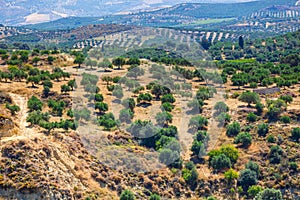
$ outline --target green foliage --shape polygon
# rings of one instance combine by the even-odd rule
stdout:
[[[82,54],[80,53],[76,55],[74,62],[74,64],[78,64],[78,67],[82,66],[81,65],[81,63],[82,65],[85,59],[85,56]]]
[[[248,122],[256,122],[257,120],[257,115],[253,114],[255,113],[250,112],[247,116],[247,118],[246,118]]]
[[[252,141],[252,137],[250,133],[246,132],[242,132],[238,134],[235,138],[234,143],[237,144],[241,143],[243,147],[247,148],[248,147],[251,145]]]
[[[85,119],[83,120],[88,121],[90,118],[91,112],[90,110],[86,108],[81,108],[83,109],[75,109],[74,112],[74,116],[77,121],[81,120],[79,119]]]
[[[185,168],[182,171],[182,176],[183,178],[186,182],[188,184],[192,187],[195,187],[197,185],[198,179],[198,173],[196,168],[193,162],[190,162],[185,164]]]
[[[101,116],[100,117],[98,120],[99,125],[104,127],[106,130],[110,130],[118,125],[118,124],[115,119],[114,115],[112,113],[109,113],[105,114]]]
[[[289,95],[284,95],[280,96],[279,100],[280,99],[286,102],[287,103],[291,103],[293,101],[293,97]]]
[[[119,120],[122,122],[130,123],[132,118],[133,118],[134,114],[130,109],[123,109],[122,111],[121,109],[119,116]]]
[[[227,169],[232,167],[231,161],[230,160],[227,156],[222,153],[219,155],[213,156],[211,160],[210,161],[210,166],[214,169],[218,171],[223,169]]]
[[[283,156],[283,151],[281,147],[277,145],[276,146],[272,146],[270,150],[269,157],[270,163],[273,164],[277,164],[281,162],[282,154]]]
[[[62,116],[65,106],[66,108],[66,103],[63,101],[56,101],[51,99],[49,100],[48,101],[48,107],[51,108],[52,108],[52,114],[59,116]]]
[[[280,190],[272,189],[274,188],[270,189],[268,188],[266,189],[265,189],[256,195],[254,199],[257,200],[283,200],[283,198]]]
[[[287,124],[289,124],[291,122],[291,118],[288,116],[281,116],[280,119],[281,122]]]
[[[252,161],[250,161],[245,165],[246,169],[249,169],[253,171],[257,174],[257,178],[258,177],[260,173],[260,169],[258,164]]]
[[[85,86],[86,85],[97,85],[98,81],[98,77],[96,75],[85,73],[82,74],[82,79],[80,83],[80,84]]]
[[[268,134],[267,141],[269,143],[275,143],[276,141],[276,139],[274,135],[270,134],[269,136]]]
[[[108,111],[108,104],[103,102],[96,102],[95,105],[95,110],[99,110],[100,114],[101,113]]]
[[[139,103],[143,102],[141,103],[150,102],[152,101],[152,95],[148,93],[143,93],[139,95],[137,99],[137,102]]]
[[[233,164],[235,164],[239,156],[238,150],[234,147],[229,145],[224,145],[226,146],[222,146],[219,150],[213,150],[208,153],[209,159],[209,166],[213,167],[214,169],[219,170],[228,168],[232,167]]]
[[[69,80],[67,84],[73,91],[76,87],[77,89],[77,84],[75,79],[71,80]]]
[[[238,183],[241,187],[242,185],[243,190],[246,191],[248,190],[250,186],[256,185],[256,184],[258,180],[257,181],[257,176],[256,172],[249,169],[246,169],[241,171],[239,176]]]
[[[290,162],[289,165],[289,169],[294,171],[297,172],[298,170],[298,164],[295,162]]]
[[[221,113],[225,113],[229,111],[229,107],[225,104],[227,103],[221,102],[217,102],[214,107],[215,112],[214,115],[217,116],[221,114]]]
[[[66,93],[72,90],[71,87],[70,87],[67,85],[61,85],[61,91],[62,93]]]
[[[230,122],[231,118],[231,116],[227,113],[222,113],[218,115],[216,119],[219,123],[219,127],[221,125],[226,125]]]
[[[167,102],[166,102],[162,104],[161,107],[162,111],[171,112],[174,108],[174,107],[171,103]]]
[[[295,141],[296,142],[300,142],[300,128],[298,127],[294,128],[293,127],[291,134],[291,139]]]
[[[163,95],[161,98],[162,103],[175,103],[176,100],[175,99],[172,94],[165,94],[167,95]]]
[[[155,117],[157,124],[161,126],[164,126],[165,124],[168,125],[168,123],[172,123],[172,118],[173,118],[171,114],[165,111],[163,112],[157,113],[157,115]]]
[[[129,190],[126,190],[122,191],[122,192],[120,196],[120,200],[135,200],[135,196],[134,196],[133,192],[132,192]]]
[[[208,133],[203,131],[199,131],[195,134],[193,143],[191,149],[191,150],[193,153],[193,155],[196,155],[200,157],[204,155],[206,151],[207,146],[209,138]]]
[[[258,127],[257,132],[259,136],[264,137],[266,136],[269,131],[269,127],[268,124],[262,123],[263,124],[259,124]]]
[[[230,183],[234,180],[238,178],[238,172],[234,171],[236,170],[230,169],[224,173],[224,176],[228,183],[229,182]]]
[[[243,92],[240,96],[239,99],[240,101],[248,103],[248,107],[249,105],[250,107],[251,103],[256,104],[260,101],[258,94],[254,93],[255,92],[245,91],[247,92]]]
[[[200,116],[195,116],[191,118],[189,122],[189,126],[188,124],[189,128],[190,128],[195,131],[202,130],[208,125],[208,121],[207,118]]]
[[[41,122],[46,121],[46,123],[49,119],[50,118],[48,113],[42,113],[41,110],[38,110],[30,112],[26,120],[28,122],[32,124],[30,125],[39,125],[40,123]]]
[[[238,134],[241,130],[240,125],[239,123],[235,121],[236,122],[232,122],[234,123],[228,125],[227,128],[226,132],[227,136],[234,136],[238,135]]]
[[[122,105],[126,108],[131,109],[129,110],[133,111],[136,105],[135,100],[132,98],[126,98],[128,99],[124,99],[122,102]]]
[[[264,189],[260,188],[262,187],[260,186],[252,185],[254,186],[250,186],[247,192],[249,197],[253,198],[254,197]]]
[[[121,57],[116,57],[118,58],[114,58],[112,62],[112,64],[116,66],[120,69],[122,66],[126,64],[125,58]]]
[[[116,88],[118,89],[114,89],[114,92],[113,90],[112,95],[116,97],[118,99],[120,99],[124,96],[123,91],[122,89]]]
[[[202,107],[204,106],[204,102],[201,100],[194,99],[187,103],[188,108],[190,108],[192,112],[196,112],[201,113],[202,111]]]
[[[267,115],[269,119],[270,120],[272,121],[277,120],[278,117],[280,113],[281,113],[285,110],[287,105],[286,104],[283,100],[279,99],[277,100],[271,100],[267,101],[268,109]]]
[[[12,114],[13,116],[18,112],[20,111],[20,107],[19,106],[6,103],[5,108],[6,106],[6,110],[7,109],[11,112],[11,116]]]
[[[152,194],[149,199],[150,200],[161,200],[161,197],[157,194]]]
[[[264,110],[264,106],[261,102],[257,102],[255,105],[256,111],[258,115],[261,115],[262,114]]]
[[[37,97],[33,96],[28,100],[27,105],[30,112],[35,111],[42,110],[43,104]]]

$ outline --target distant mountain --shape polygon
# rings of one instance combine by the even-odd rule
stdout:
[[[149,12],[141,12],[129,14],[117,15],[112,15],[101,17],[69,17],[50,22],[26,26],[28,28],[48,30],[74,28],[81,26],[92,24],[107,24],[112,23],[128,25],[149,26],[171,27],[180,26],[183,24],[194,24],[198,25],[198,20],[209,19],[214,19],[207,21],[219,22],[223,23],[229,21],[230,24],[232,20],[238,20],[240,21],[245,18],[254,13],[274,7],[275,5],[281,7],[295,7],[297,0],[263,0],[259,1],[227,3],[185,3],[176,5],[171,7]]]
[[[163,8],[170,7],[182,3],[206,3],[227,2],[235,2],[254,1],[252,0],[180,0],[41,0],[0,0],[0,24],[2,23],[8,25],[33,24],[41,22],[46,22],[69,16],[78,17],[97,17],[106,15],[121,14],[126,14],[140,12],[157,10]],[[272,1],[268,0],[263,0],[258,3],[253,4],[260,4],[263,6],[271,4],[279,4],[277,3],[285,4],[288,2],[296,3],[296,0],[293,1],[289,0],[276,0]],[[235,7],[231,10],[237,12],[240,10]],[[217,10],[222,6],[224,5],[218,5]],[[211,4],[207,6],[210,8]],[[211,13],[207,13],[207,16]],[[204,8],[206,8],[204,4]]]

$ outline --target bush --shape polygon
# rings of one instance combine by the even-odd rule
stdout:
[[[280,121],[283,123],[287,124],[291,122],[291,118],[288,116],[282,116],[281,118],[280,116]]]
[[[263,123],[258,125],[258,130],[257,131],[259,136],[264,137],[266,136],[269,131],[269,128],[268,124]]]
[[[223,113],[219,114],[219,115],[216,120],[219,122],[219,127],[221,125],[225,125],[229,123],[231,119],[231,116],[227,113]]]
[[[282,148],[280,146],[276,145],[277,146],[272,146],[270,150],[269,157],[270,163],[275,164],[277,164],[281,162],[281,159],[283,152]]]
[[[250,133],[246,132],[241,132],[243,133],[239,133],[235,138],[234,143],[237,144],[241,143],[243,147],[249,147],[251,145],[252,141],[252,135],[251,137]]]
[[[11,114],[11,115],[15,115],[16,113],[20,111],[20,107],[16,105],[11,105],[7,103],[6,104],[6,108],[10,110]]]
[[[259,193],[255,196],[254,200],[283,200],[282,195],[280,190],[272,189],[274,188],[270,189],[268,188]]]
[[[174,108],[175,107],[171,104],[172,103],[166,102],[161,105],[161,109],[164,111],[171,112]]]
[[[256,103],[255,107],[257,111],[257,115],[261,115],[263,112],[264,106],[261,102],[257,102],[259,103]]]
[[[293,97],[289,95],[284,95],[280,96],[279,100],[280,99],[286,102],[287,103],[291,103],[293,101]]]
[[[300,136],[300,128],[296,127],[298,128],[293,128],[292,133],[291,131],[291,136],[292,140],[297,141],[295,142],[299,142]]]
[[[133,193],[129,190],[125,190],[121,193],[120,198],[120,200],[135,200],[135,197]]]
[[[257,176],[256,172],[249,169],[245,169],[240,172],[240,174],[238,182],[241,187],[242,185],[243,190],[246,191],[247,191],[250,186],[255,185],[256,185],[257,181]]]
[[[170,113],[166,112],[160,112],[162,113],[157,113],[157,115],[155,117],[156,121],[158,125],[163,126],[166,124],[167,125],[168,123],[172,123],[172,115]]]
[[[219,171],[219,170],[231,168],[232,166],[230,159],[225,155],[223,154],[219,154],[221,155],[214,156],[211,160],[210,164],[215,170]]]
[[[106,130],[110,130],[115,127],[117,126],[117,121],[116,123],[115,118],[113,114],[112,113],[109,113],[105,114],[101,116],[100,117],[98,120],[99,125],[104,127]]]
[[[227,136],[234,136],[238,135],[238,134],[240,131],[240,124],[237,122],[233,122],[233,123],[227,126],[227,128],[226,132]]]
[[[257,176],[258,177],[260,173],[259,165],[257,163],[250,161],[246,164],[245,168],[246,166],[246,169],[249,169],[255,172],[256,172]]]
[[[27,106],[28,104],[28,108],[30,112],[40,110],[42,110],[43,104],[37,97],[33,96],[28,100]]]
[[[187,103],[188,108],[190,108],[192,112],[196,112],[200,113],[202,112],[202,108],[204,104],[205,103],[201,100],[194,99]]]
[[[190,128],[196,131],[199,130],[203,130],[204,128],[204,127],[208,125],[208,121],[207,118],[200,116],[195,116],[191,118],[189,122],[189,126],[188,124],[189,128]]]
[[[221,114],[221,113],[225,113],[229,111],[229,107],[223,102],[217,102],[214,107],[215,112],[214,115],[217,116]]]
[[[224,173],[224,176],[226,180],[230,183],[234,180],[238,178],[238,172],[234,171],[236,170],[230,169]]]
[[[123,109],[122,111],[121,109],[119,116],[119,120],[122,122],[130,123],[131,119],[133,118],[134,114],[130,109]]]
[[[205,154],[207,145],[209,138],[207,132],[202,131],[198,131],[196,135],[194,136],[194,140],[192,145],[191,150],[193,153],[193,155],[199,155],[197,156],[201,157]]]
[[[136,104],[133,98],[126,98],[128,99],[124,99],[122,102],[122,105],[126,108],[127,108],[133,111],[134,107],[135,109]]]
[[[298,164],[295,162],[290,162],[289,165],[290,170],[292,170],[296,172],[298,171]]]
[[[186,168],[182,170],[182,174],[183,178],[186,182],[188,184],[193,187],[196,186],[198,179],[198,173],[194,164],[195,163],[190,162],[188,163],[186,163],[185,167]]]
[[[249,197],[253,197],[252,198],[254,197],[263,190],[260,186],[258,186],[252,185],[254,186],[250,186],[247,192]]]
[[[248,103],[248,106],[252,105],[251,104],[251,103],[256,104],[258,103],[260,99],[259,98],[258,94],[254,93],[255,92],[245,91],[247,92],[243,92],[240,96],[239,99],[240,101]]]
[[[161,200],[161,197],[160,196],[156,194],[152,194],[149,199],[150,200]]]
[[[271,134],[267,137],[267,142],[270,143],[275,143],[276,141],[275,136]]]
[[[176,100],[175,99],[172,94],[165,94],[167,95],[163,95],[161,98],[162,103],[166,103],[167,102],[171,103],[175,103]]]
[[[253,122],[257,121],[257,115],[253,114],[255,113],[250,113],[246,116],[248,117],[246,118],[248,122]]]

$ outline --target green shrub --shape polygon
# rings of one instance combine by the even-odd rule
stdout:
[[[280,116],[280,121],[283,123],[287,124],[291,122],[291,118],[288,116],[282,116],[281,118]]]
[[[275,143],[276,141],[276,139],[274,135],[270,134],[269,136],[268,134],[267,141],[269,143]]]
[[[132,192],[129,190],[125,190],[121,193],[120,198],[120,200],[135,200],[135,196],[134,196],[133,192]]]
[[[240,174],[238,182],[241,187],[242,185],[243,190],[246,191],[247,191],[250,186],[255,185],[256,185],[257,181],[257,176],[256,172],[249,169],[245,169],[240,172]]]
[[[298,128],[293,128],[291,135],[292,140],[297,141],[295,142],[299,142],[300,136],[300,128],[296,127]]]
[[[275,164],[277,164],[281,162],[281,159],[283,152],[282,148],[280,146],[276,145],[277,146],[272,146],[270,150],[269,157],[270,163]]]
[[[252,185],[254,186],[250,186],[247,192],[248,194],[248,196],[253,198],[254,197],[263,190],[260,186]]]
[[[272,189],[274,188],[270,189],[268,188],[264,190],[256,195],[254,199],[257,200],[283,200],[282,195],[280,190]]]
[[[264,137],[266,136],[269,131],[269,128],[268,124],[263,123],[258,125],[258,130],[257,131],[259,136]]]
[[[248,117],[246,118],[248,122],[253,122],[257,121],[257,115],[253,114],[255,113],[250,113],[246,116]]]
[[[243,147],[247,147],[251,145],[252,141],[252,137],[250,133],[246,132],[242,132],[238,134],[235,138],[234,143],[237,144],[241,143]]]
[[[188,163],[186,163],[185,167],[182,171],[182,174],[183,178],[186,182],[188,184],[191,186],[195,186],[197,184],[198,178],[198,173],[196,168],[194,164],[195,163],[190,162]]]
[[[152,194],[149,199],[150,200],[161,200],[161,197],[157,194]]]
[[[234,136],[238,135],[238,134],[240,131],[241,130],[240,125],[238,122],[233,122],[233,123],[228,125],[227,128],[226,132],[227,136]]]
[[[297,172],[298,170],[298,164],[295,162],[290,162],[289,164],[289,168],[292,170]]]

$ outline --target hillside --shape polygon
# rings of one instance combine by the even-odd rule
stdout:
[[[7,50],[1,49],[0,91],[0,199],[78,199],[87,200],[124,199],[128,200],[141,199],[220,200],[227,199],[234,200],[247,199],[270,200],[298,200],[300,195],[300,131],[299,127],[300,115],[300,82],[299,31],[276,37],[244,41],[244,45],[227,41],[218,43],[207,51],[203,50],[194,38],[188,34],[176,35],[176,31],[165,29],[135,29],[106,36],[107,43],[102,46],[73,50],[38,46],[28,50],[13,48]],[[248,53],[248,49],[253,49],[253,53],[247,59],[243,56],[232,60],[226,51]],[[213,61],[210,55],[223,58],[221,61]],[[91,29],[100,27],[91,25]],[[260,59],[263,54],[267,59]],[[275,59],[268,59],[271,54]],[[108,54],[111,49],[114,54]]]

